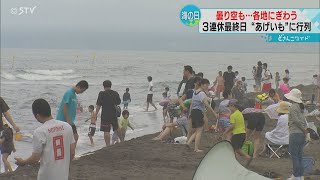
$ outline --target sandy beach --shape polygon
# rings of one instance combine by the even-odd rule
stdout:
[[[97,151],[93,154],[88,155],[72,162],[70,170],[70,179],[74,180],[85,179],[98,179],[123,180],[127,179],[134,180],[140,180],[144,179],[149,180],[191,180],[201,160],[205,155],[217,141],[216,140],[220,134],[211,132],[205,132],[202,139],[201,146],[205,151],[204,153],[196,153],[189,149],[185,145],[175,144],[168,144],[163,142],[150,140],[158,134],[148,135],[133,139],[123,143],[114,145]],[[279,177],[285,179],[291,174],[292,166],[290,158],[259,158],[253,160],[249,167],[249,169],[262,175],[266,172],[273,172]],[[38,165],[32,166],[19,167],[14,173],[6,175],[0,175],[1,180],[13,179],[22,180],[31,180],[36,179],[38,169]],[[320,144],[320,140],[312,141],[305,149],[305,155],[309,155],[314,157],[316,161],[313,171],[320,169],[320,154],[319,150]],[[277,121],[268,119],[263,132],[273,129]],[[304,92],[306,96],[312,92],[313,86],[303,86],[301,85],[297,87]],[[306,176],[305,179],[316,180],[320,179],[320,176]],[[319,125],[319,121],[315,124]],[[240,161],[244,164],[245,162]]]

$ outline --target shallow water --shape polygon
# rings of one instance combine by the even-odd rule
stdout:
[[[89,89],[83,94],[79,95],[79,100],[84,107],[95,104],[99,91],[103,90],[102,82],[108,79],[112,81],[114,90],[118,91],[121,97],[126,87],[130,88],[132,102],[129,107],[131,121],[135,126],[135,131],[128,130],[127,140],[132,138],[159,131],[163,121],[160,109],[156,112],[143,113],[148,85],[147,76],[152,76],[154,80],[154,101],[158,103],[166,86],[170,87],[171,94],[174,95],[182,76],[183,65],[191,65],[196,72],[203,72],[205,77],[212,82],[215,78],[219,70],[225,71],[227,65],[232,65],[240,74],[248,79],[248,87],[250,91],[254,82],[251,73],[252,67],[259,60],[268,63],[273,76],[276,71],[280,72],[280,76],[284,77],[284,69],[289,69],[291,76],[290,85],[305,84],[312,84],[312,74],[319,73],[319,54],[278,53],[231,53],[197,52],[145,52],[123,51],[60,50],[30,49],[2,49],[1,58],[1,95],[11,108],[11,112],[16,122],[21,128],[23,133],[27,136],[32,137],[33,130],[40,125],[34,118],[31,111],[31,104],[37,98],[45,98],[50,104],[54,115],[66,89],[83,79],[89,81]],[[88,146],[89,140],[87,136],[89,123],[84,123],[85,119],[89,117],[89,113],[85,112],[77,115],[76,123],[80,136],[77,151],[78,156],[84,153],[104,147],[103,134],[97,131],[94,139],[97,145],[93,148]],[[17,153],[9,158],[13,163],[13,157],[18,156],[27,157],[31,152],[31,138],[24,137],[24,141],[16,142]]]

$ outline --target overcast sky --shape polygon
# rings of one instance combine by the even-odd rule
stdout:
[[[253,48],[258,49],[272,49],[278,45],[263,42],[259,35],[202,35],[198,33],[197,27],[187,27],[180,22],[179,15],[181,8],[187,4],[194,4],[201,8],[299,8],[303,7],[308,8],[319,8],[319,0],[313,0],[304,1],[298,0],[283,1],[275,0],[243,0],[239,1],[229,0],[189,0],[87,0],[1,0],[1,47],[8,47],[39,48],[76,48],[101,49],[155,50],[188,50],[221,51],[227,48],[230,49],[249,51]],[[10,8],[21,7],[32,7],[37,6],[33,14],[20,16],[10,14]],[[301,45],[306,47],[311,51],[317,51],[319,46]],[[247,47],[238,47],[244,43],[248,43]]]

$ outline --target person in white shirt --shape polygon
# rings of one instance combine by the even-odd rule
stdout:
[[[241,78],[238,71],[235,71],[235,77],[234,81],[236,84],[236,82],[241,80]]]
[[[147,101],[147,105],[146,110],[147,112],[149,108],[149,104],[151,104],[155,109],[156,111],[157,109],[153,102],[153,86],[152,77],[150,76],[147,77],[149,84],[148,88]]]
[[[69,173],[69,169],[70,161],[74,158],[75,152],[75,141],[72,128],[68,123],[62,121],[54,120],[51,114],[51,109],[47,101],[43,99],[38,99],[33,102],[32,106],[32,110],[34,115],[38,122],[43,124],[34,131],[33,140],[33,153],[29,158],[25,159],[20,158],[16,157],[16,164],[20,166],[37,163],[40,159],[40,168],[38,172],[37,180],[68,180]]]
[[[267,67],[268,67],[267,64],[268,63],[263,63],[263,67],[262,65],[264,72],[264,77],[262,79],[263,83],[262,92],[266,93],[270,92],[269,91],[272,87],[271,81],[272,77],[271,73],[270,72]]]
[[[269,132],[266,132],[265,137],[271,142],[278,145],[288,145],[289,143],[289,130],[288,121],[289,105],[288,103],[283,101],[283,102],[280,103],[278,108],[277,108],[276,112],[280,115],[277,122],[276,128]]]

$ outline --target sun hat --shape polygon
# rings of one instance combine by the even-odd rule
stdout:
[[[286,98],[297,103],[302,103],[302,94],[300,90],[296,89],[292,89],[290,92],[284,95]]]
[[[276,110],[277,113],[281,113],[288,114],[289,112],[289,104],[287,102],[281,101],[283,102],[280,102],[279,106]]]

